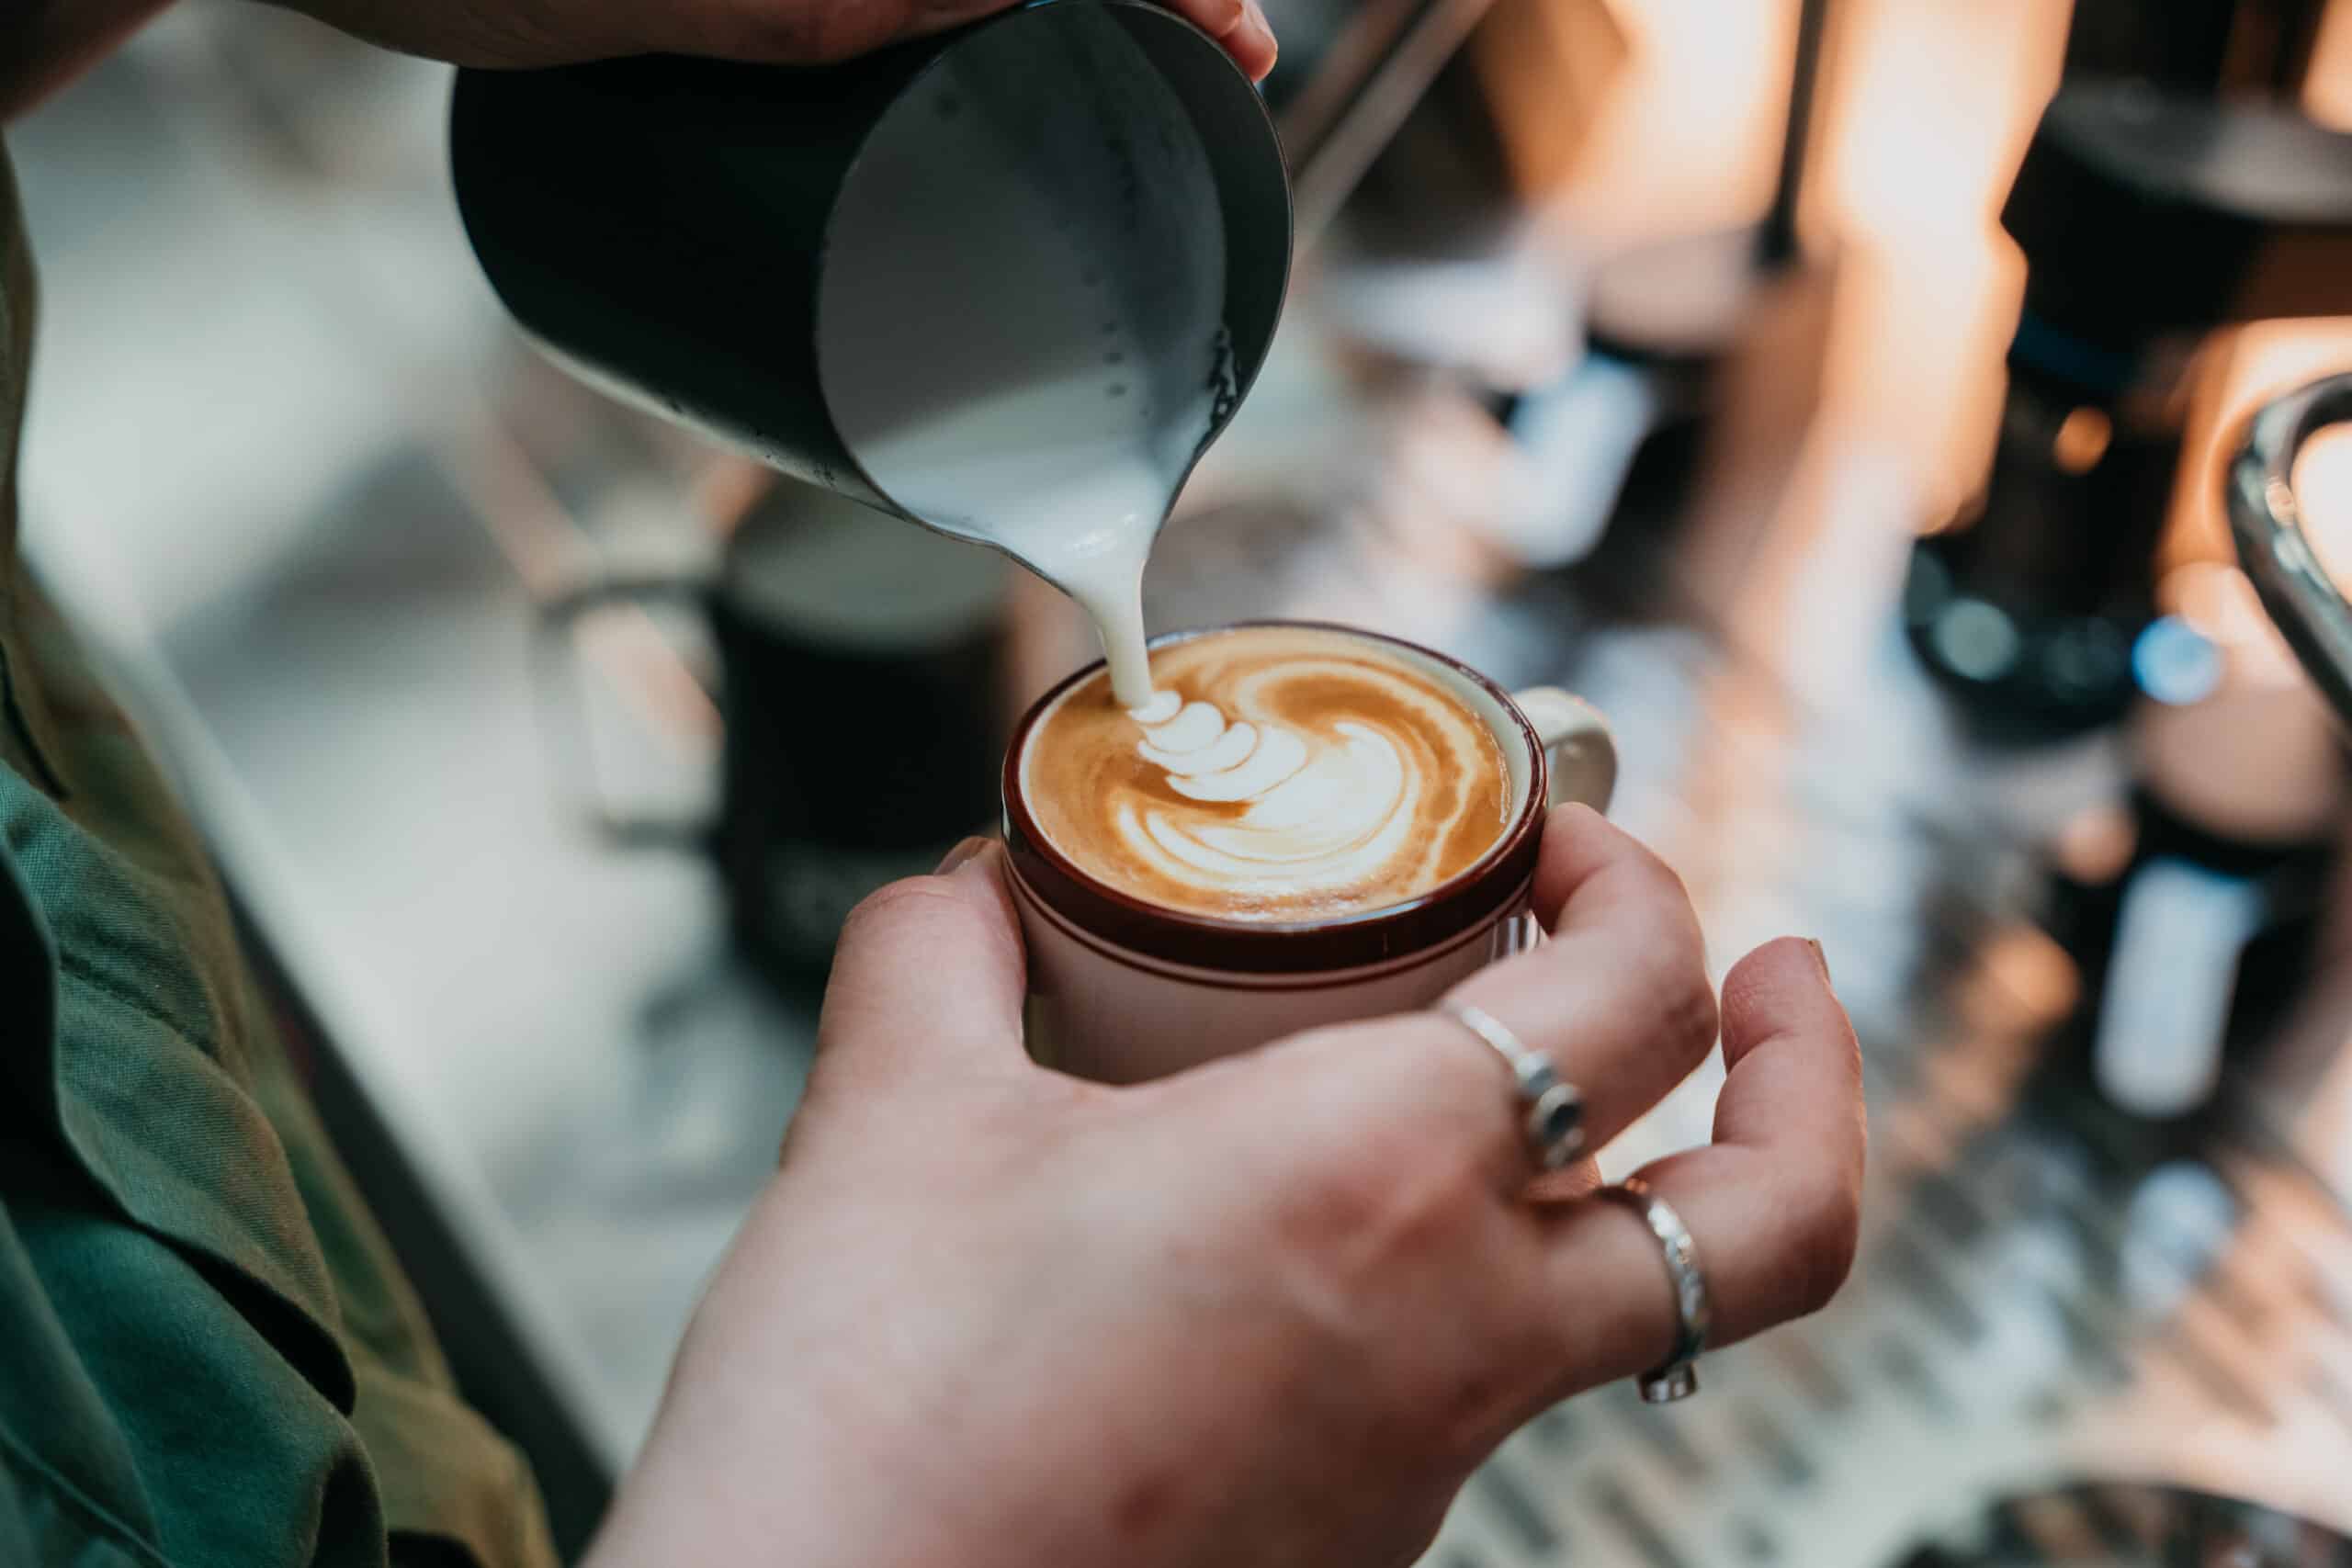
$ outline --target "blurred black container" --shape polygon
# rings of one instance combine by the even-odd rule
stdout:
[[[2075,0],[2063,71],[2067,77],[2134,78],[2165,89],[2237,96],[2291,97],[2306,76],[2326,0]]]
[[[787,984],[822,974],[843,919],[858,900],[890,880],[931,871],[950,845],[992,824],[1007,710],[1007,563],[989,551],[920,530],[886,525],[842,496],[783,481],[741,520],[715,576],[621,576],[586,583],[548,604],[541,612],[552,655],[583,615],[616,604],[687,603],[706,615],[719,660],[718,700],[724,724],[717,816],[706,824],[650,818],[606,805],[602,788],[587,788],[594,827],[617,848],[671,848],[707,852],[716,860],[737,937],[762,969]]]

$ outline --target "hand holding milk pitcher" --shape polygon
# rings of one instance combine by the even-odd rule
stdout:
[[[809,1087],[774,1181],[714,1283],[604,1542],[621,1562],[700,1536],[735,1560],[884,1562],[1401,1563],[1425,1545],[1470,1468],[1548,1403],[1623,1374],[1659,1402],[1692,1393],[1699,1351],[1819,1306],[1851,1258],[1861,1161],[1858,1059],[1816,946],[1772,943],[1728,977],[1717,1139],[1599,1190],[1589,1156],[1688,1074],[1714,1043],[1716,1008],[1695,919],[1674,874],[1603,819],[1617,758],[1600,716],[1565,692],[1511,694],[1440,653],[1356,627],[1275,622],[1148,635],[1139,588],[1149,548],[1194,462],[1233,413],[1266,355],[1288,278],[1288,184],[1263,105],[1215,42],[1175,15],[1124,0],[1056,0],[783,84],[757,71],[655,60],[460,84],[453,120],[460,209],[490,277],[527,332],[589,378],[728,440],[800,479],[1008,555],[1066,590],[1093,618],[1106,658],[1048,692],[1018,724],[1001,764],[1002,844],[978,840],[862,904],[841,935]]]

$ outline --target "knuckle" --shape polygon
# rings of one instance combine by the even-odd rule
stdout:
[[[1668,1022],[1703,1038],[1702,1045],[1713,1042],[1718,1019],[1715,996],[1707,973],[1705,939],[1679,874],[1652,856],[1634,879],[1642,910],[1643,947],[1652,957],[1651,982],[1667,1003]]]
[[[1425,1273],[1460,1252],[1478,1233],[1479,1206],[1493,1201],[1495,1150],[1510,1119],[1505,1077],[1488,1049],[1474,1039],[1455,1040],[1440,1029],[1368,1042],[1361,1030],[1343,1027],[1293,1035],[1280,1045],[1281,1068],[1303,1092],[1283,1099],[1284,1110],[1264,1125],[1278,1150],[1272,1166],[1279,1173],[1261,1213],[1273,1233],[1266,1239],[1313,1283],[1308,1293],[1344,1318],[1341,1304],[1374,1303],[1393,1294],[1398,1280]]]
[[[816,65],[836,63],[855,52],[863,24],[885,19],[875,15],[886,7],[871,5],[837,9],[820,6],[791,4],[754,7],[732,19],[744,31],[736,51],[751,57],[787,63]]]
[[[1619,873],[1629,885],[1628,891],[1658,909],[1686,913],[1691,908],[1687,887],[1679,874],[1650,847],[1630,835],[1621,833]]]
[[[1344,1239],[1366,1229],[1382,1198],[1358,1164],[1327,1157],[1311,1159],[1281,1185],[1270,1211],[1283,1250],[1294,1257],[1320,1258]]]
[[[1613,1006],[1637,1022],[1645,1052],[1645,1075],[1661,1073],[1668,1081],[1679,1081],[1705,1061],[1719,1036],[1720,1010],[1696,936],[1678,930],[1634,939],[1630,952],[1624,943],[1611,943],[1620,961],[1607,981]]]
[[[1337,1162],[1326,1179],[1329,1184],[1352,1195],[1355,1208],[1372,1236],[1406,1236],[1461,1211],[1478,1188],[1477,1165],[1451,1130],[1432,1120],[1402,1121],[1374,1131],[1361,1141],[1354,1156]]]
[[[938,878],[919,876],[890,883],[870,894],[854,906],[843,923],[841,939],[844,946],[875,927],[895,926],[920,928],[962,921],[970,911],[958,893]]]
[[[1312,1158],[1281,1183],[1270,1210],[1279,1250],[1317,1281],[1317,1299],[1340,1303],[1351,1302],[1378,1265],[1371,1239],[1389,1230],[1387,1212],[1394,1199],[1390,1185],[1399,1177],[1370,1160],[1322,1156]],[[1345,1312],[1333,1312],[1333,1318],[1345,1318]]]
[[[1663,1001],[1662,1041],[1678,1066],[1685,1073],[1696,1068],[1706,1057],[1717,1037],[1720,1020],[1717,1000],[1700,957],[1695,952],[1669,962],[1659,989]]]
[[[919,913],[956,905],[956,897],[935,878],[917,876],[887,884],[860,900],[848,918],[851,922],[867,924],[905,913]]]
[[[1646,893],[1657,901],[1681,912],[1686,912],[1691,908],[1687,885],[1678,871],[1648,847],[1635,842],[1635,861]]]
[[[1393,1096],[1401,1111],[1421,1122],[1443,1124],[1459,1139],[1464,1124],[1490,1123],[1509,1103],[1510,1073],[1492,1046],[1473,1035],[1466,1026],[1453,1019],[1438,1019],[1431,1021],[1432,1049],[1423,1053],[1397,1053]]]
[[[1808,1315],[1826,1308],[1846,1280],[1855,1258],[1859,1241],[1860,1197],[1849,1181],[1824,1179],[1808,1185],[1793,1206],[1793,1314]]]
[[[1344,1281],[1369,1281],[1392,1276],[1398,1268],[1442,1249],[1481,1195],[1487,1180],[1475,1145],[1466,1146],[1458,1131],[1433,1118],[1390,1118],[1326,1139],[1295,1193],[1288,1219],[1301,1230],[1293,1236]]]
[[[935,875],[911,877],[884,886],[856,905],[843,924],[841,942],[846,943],[854,932],[880,922],[931,934],[936,942],[968,950],[978,945],[989,948],[999,962],[1020,969],[1026,962],[1021,937],[1013,925],[995,921],[952,882]]]
[[[1547,840],[1588,840],[1589,845],[1608,846],[1621,831],[1602,813],[1585,802],[1572,801],[1552,807],[1545,823],[1544,831]]]

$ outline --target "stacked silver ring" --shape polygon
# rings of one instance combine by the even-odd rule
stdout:
[[[1640,1177],[1630,1177],[1617,1186],[1602,1188],[1595,1195],[1632,1207],[1657,1241],[1675,1299],[1677,1320],[1676,1338],[1664,1362],[1636,1379],[1640,1397],[1646,1403],[1665,1404],[1697,1393],[1696,1360],[1705,1345],[1713,1319],[1709,1291],[1692,1235],[1676,1211]],[[1548,1057],[1525,1046],[1509,1028],[1476,1005],[1450,998],[1439,1001],[1434,1010],[1460,1023],[1500,1055],[1512,1076],[1530,1156],[1543,1170],[1558,1169],[1583,1154],[1587,1143],[1581,1094],[1559,1077]]]
[[[1584,1103],[1578,1089],[1560,1077],[1548,1057],[1525,1046],[1505,1025],[1474,1004],[1449,998],[1437,1003],[1437,1010],[1461,1023],[1498,1054],[1514,1077],[1516,1099],[1522,1111],[1522,1131],[1532,1159],[1542,1170],[1558,1169],[1577,1158],[1585,1150]]]
[[[1677,1212],[1640,1177],[1629,1177],[1617,1186],[1603,1188],[1596,1194],[1634,1209],[1658,1242],[1677,1304],[1677,1337],[1664,1362],[1636,1379],[1639,1394],[1645,1403],[1665,1404],[1685,1398],[1698,1391],[1695,1360],[1703,1348],[1711,1325],[1712,1308],[1706,1279],[1699,1261],[1694,1239]]]

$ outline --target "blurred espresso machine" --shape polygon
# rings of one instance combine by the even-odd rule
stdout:
[[[2024,308],[2007,355],[2007,387],[1992,468],[1979,498],[1917,547],[1907,587],[1905,615],[1912,646],[1976,728],[1994,739],[2028,743],[2075,735],[2121,718],[2134,695],[2134,647],[2155,619],[2155,559],[2180,469],[2190,373],[2205,339],[2225,325],[2352,311],[2352,136],[2314,124],[2294,100],[2322,6],[2268,0],[2151,6],[2086,0],[2075,7],[2064,79],[2039,125],[2000,219],[2027,265]]]
[[[2296,667],[2256,600],[2267,555],[2242,576],[2220,539],[2183,541],[2176,498],[2187,494],[2192,513],[2219,511],[2195,417],[2249,325],[2352,312],[2352,136],[2314,123],[2299,101],[2323,6],[2269,0],[2154,7],[2084,0],[2075,8],[2062,85],[2040,121],[2000,217],[2027,266],[2023,307],[2006,356],[2007,386],[1990,470],[1978,498],[1915,547],[1903,606],[1908,643],[1980,743],[2018,755],[2063,754],[2069,739],[2111,741],[2124,793],[2049,844],[2045,924],[2082,970],[2084,996],[2053,1047],[2080,1060],[2103,1100],[2133,1117],[2162,1122],[2196,1113],[2214,1097],[2232,1051],[2275,1032],[2274,1001],[2295,993],[2326,908],[2348,797],[2343,741],[2315,683]]]

